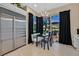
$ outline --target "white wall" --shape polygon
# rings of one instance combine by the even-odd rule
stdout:
[[[70,19],[71,23],[70,21],[71,25],[71,37],[74,38],[72,37],[77,35],[77,28],[79,28],[79,4],[70,4],[68,5],[67,5],[54,9],[48,11],[50,16],[57,14],[62,11],[69,10],[70,10]]]

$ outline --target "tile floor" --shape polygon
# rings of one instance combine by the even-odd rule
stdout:
[[[53,43],[53,46],[49,49],[51,50],[47,50],[47,47],[45,50],[39,46],[40,47],[37,47],[33,44],[27,45],[16,50],[12,52],[5,55],[6,56],[79,56],[79,50],[74,49],[72,46],[60,44],[58,43]]]

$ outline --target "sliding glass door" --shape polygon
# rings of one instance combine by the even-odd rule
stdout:
[[[50,25],[52,33],[53,41],[59,41],[59,26],[60,20],[59,19],[59,15],[54,15],[50,17],[50,22],[51,24]]]

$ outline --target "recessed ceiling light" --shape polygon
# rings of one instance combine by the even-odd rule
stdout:
[[[34,4],[34,7],[37,7],[37,4]]]

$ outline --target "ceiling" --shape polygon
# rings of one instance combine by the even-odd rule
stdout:
[[[25,5],[31,8],[35,11],[39,13],[42,11],[42,12],[45,11],[50,10],[54,8],[60,7],[64,5],[67,5],[69,3],[25,3]]]

